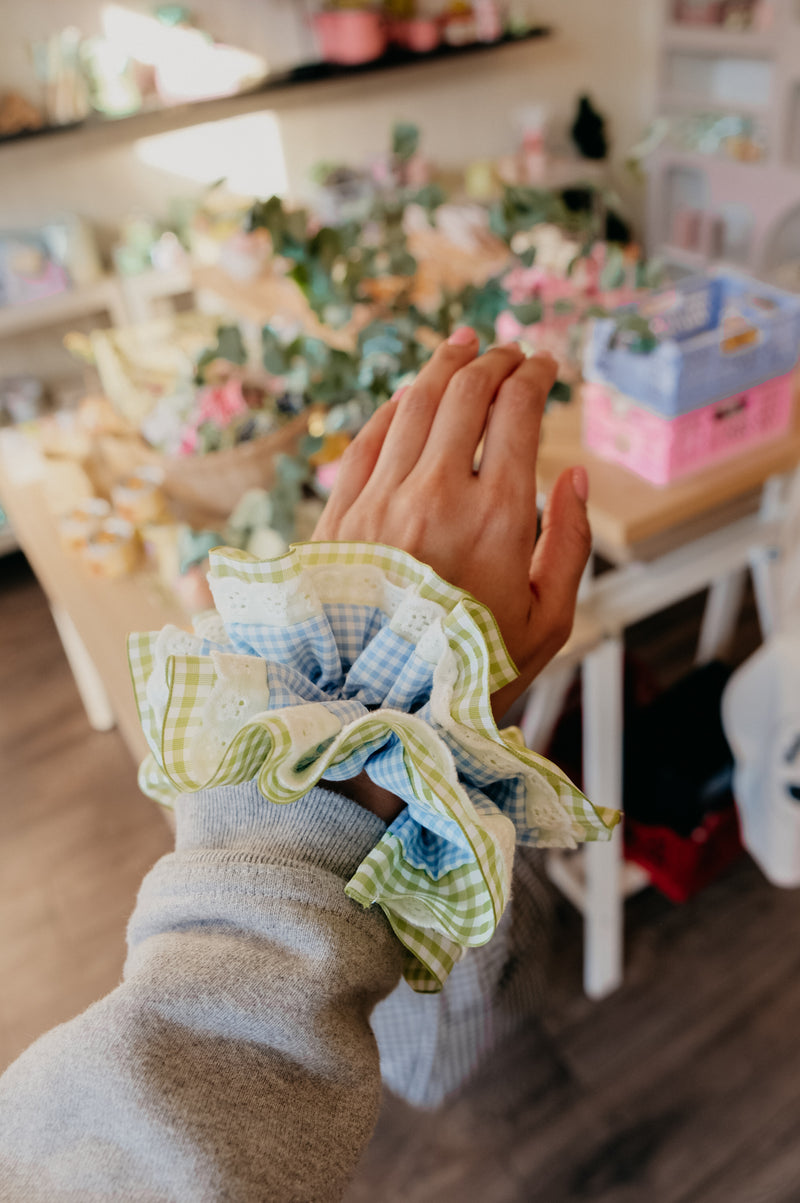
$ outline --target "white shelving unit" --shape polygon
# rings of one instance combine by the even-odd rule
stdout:
[[[793,0],[768,0],[761,11],[769,13],[770,21],[741,31],[719,26],[682,23],[675,18],[676,0],[661,0],[662,22],[658,114],[682,119],[692,112],[752,119],[766,141],[765,155],[756,161],[740,161],[721,152],[707,154],[665,143],[649,161],[647,233],[649,250],[693,271],[713,258],[722,258],[762,276],[777,279],[791,286],[793,277],[800,283],[800,6]]]
[[[119,324],[125,321],[126,311],[118,280],[109,275],[92,282],[49,297],[23,304],[0,308],[0,338],[14,337],[35,330],[70,322],[93,314],[108,313],[114,323]]]

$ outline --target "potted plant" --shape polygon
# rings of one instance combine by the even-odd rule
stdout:
[[[315,14],[313,21],[321,56],[327,62],[345,65],[355,65],[379,58],[385,53],[388,42],[388,27],[382,7],[364,0],[327,0],[321,11]]]

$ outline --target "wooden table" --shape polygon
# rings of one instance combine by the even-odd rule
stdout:
[[[622,809],[622,696],[624,631],[628,625],[708,586],[710,592],[697,655],[702,663],[722,648],[735,620],[746,570],[752,570],[763,627],[770,625],[773,560],[781,529],[781,499],[787,477],[800,461],[800,431],[666,488],[655,488],[627,471],[598,459],[580,445],[580,408],[576,404],[554,407],[545,419],[539,462],[540,485],[546,493],[562,468],[583,462],[591,479],[589,511],[597,549],[615,568],[585,582],[570,642],[532,689],[521,725],[531,746],[543,746],[578,665],[583,669],[584,781],[587,794],[600,805]],[[188,627],[188,617],[154,577],[140,574],[116,582],[97,578],[59,544],[56,521],[44,502],[42,458],[20,452],[20,443],[6,432],[0,439],[0,495],[19,539],[46,593],[91,723],[101,729],[117,724],[137,761],[147,753],[128,675],[125,639],[130,630],[155,630],[169,622]],[[551,876],[584,913],[586,934],[585,985],[589,995],[601,998],[621,982],[623,897],[647,878],[623,864],[620,832],[609,844],[588,845],[582,857],[551,857]]]
[[[137,762],[148,753],[138,717],[127,663],[126,636],[132,630],[159,630],[166,622],[187,627],[190,619],[153,574],[140,573],[115,581],[92,576],[77,556],[61,547],[56,519],[48,508],[43,487],[46,464],[32,443],[10,430],[0,435],[0,497],[14,528],[15,534],[45,593],[92,727],[103,731],[117,725]]]
[[[584,789],[594,803],[622,810],[623,682],[624,631],[627,626],[707,587],[709,591],[697,652],[698,664],[724,653],[738,615],[747,572],[752,574],[762,628],[768,634],[775,614],[774,582],[790,480],[800,462],[800,430],[796,425],[786,436],[665,487],[655,487],[625,469],[599,459],[581,445],[579,403],[552,409],[545,421],[539,459],[539,484],[545,493],[565,466],[584,464],[590,481],[589,515],[596,549],[614,568],[584,581],[579,601],[576,626],[590,635],[554,661],[533,687],[521,725],[531,747],[545,747],[578,664],[582,664]],[[623,863],[621,833],[618,828],[610,844],[590,844],[577,855],[552,854],[550,876],[585,915],[584,985],[590,997],[604,997],[623,981],[623,898],[648,880],[642,872]]]

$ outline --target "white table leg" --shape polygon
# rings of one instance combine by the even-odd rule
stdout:
[[[624,640],[620,636],[607,639],[583,660],[583,748],[585,793],[596,804],[617,809],[622,809],[623,690],[624,680]],[[623,971],[624,900],[622,886],[622,835],[618,827],[609,843],[588,843],[584,848],[586,881],[584,920],[584,988],[589,997],[599,1000],[621,986]]]
[[[724,657],[730,647],[741,608],[746,582],[746,568],[741,568],[713,582],[709,588],[699,636],[695,663],[703,666],[716,658]]]
[[[103,731],[112,729],[116,722],[108,697],[100,676],[69,614],[59,606],[53,605],[51,611],[80,696],[86,711],[88,720],[93,729]]]
[[[551,739],[578,667],[572,663],[561,663],[557,660],[542,673],[528,692],[523,713],[519,723],[527,747],[541,753],[545,751]]]
[[[759,620],[764,641],[774,633],[779,620],[780,604],[781,551],[787,549],[778,545],[761,544],[755,547],[750,556],[750,566]],[[785,475],[772,477],[764,484],[759,512],[761,518],[766,522],[777,519],[783,519],[787,533],[793,533],[797,517],[794,511],[797,505],[799,476],[796,472],[793,477]]]

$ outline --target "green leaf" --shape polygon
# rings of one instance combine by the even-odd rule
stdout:
[[[561,403],[570,401],[572,397],[572,386],[565,382],[560,380],[556,380],[553,385],[548,396],[548,400]]]
[[[216,353],[217,357],[238,365],[246,364],[247,353],[238,324],[222,325],[218,328]]]
[[[537,323],[542,320],[543,314],[543,306],[541,300],[534,298],[529,301],[518,305],[514,305],[510,307],[513,314],[522,325],[527,326]]]
[[[285,345],[273,329],[266,324],[261,331],[261,346],[263,367],[271,374],[277,376],[285,375],[289,370],[291,360]]]
[[[410,160],[417,151],[419,142],[419,129],[415,124],[399,122],[394,125],[392,132],[392,154],[403,162]]]
[[[613,338],[612,345],[622,342],[627,349],[635,354],[651,354],[658,345],[658,340],[652,330],[648,321],[637,312],[627,312],[619,315],[616,320],[616,330]]]
[[[624,254],[619,246],[609,245],[607,252],[607,258],[600,277],[600,288],[605,291],[617,288],[624,284],[626,276]]]

